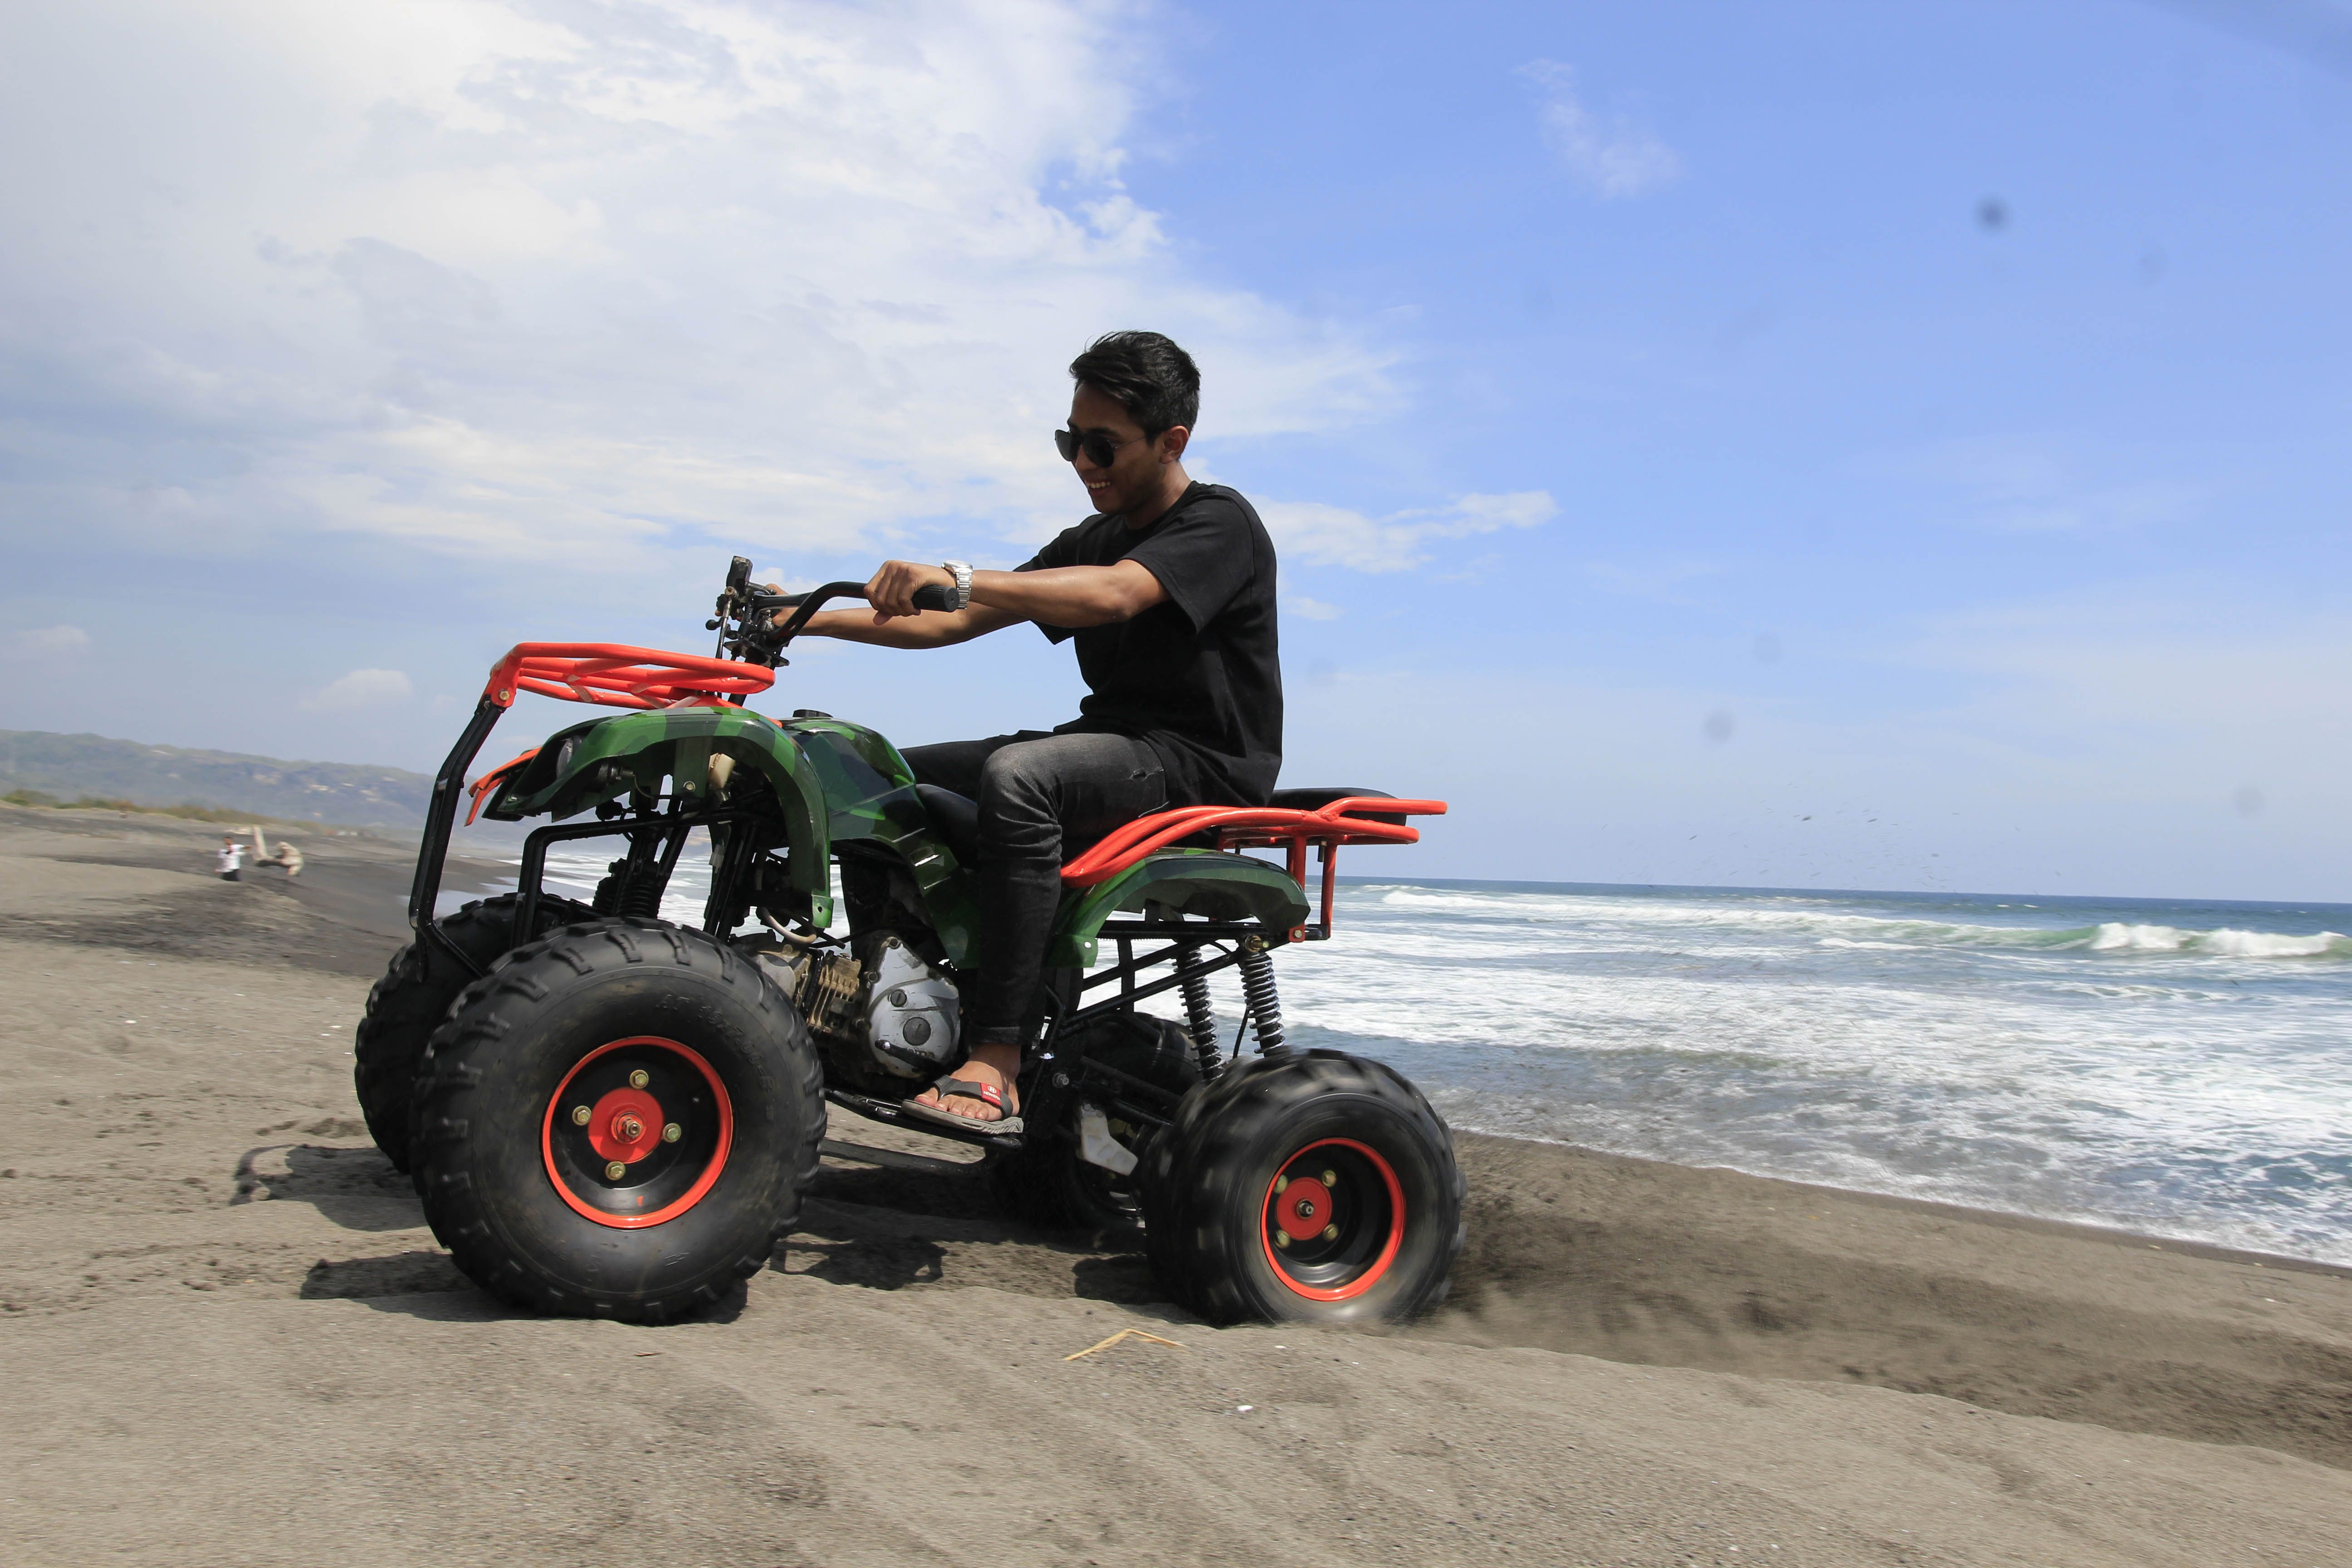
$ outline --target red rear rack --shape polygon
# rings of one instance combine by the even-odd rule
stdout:
[[[1445,802],[1350,795],[1312,811],[1264,807],[1192,806],[1144,816],[1122,826],[1062,868],[1062,880],[1070,887],[1088,887],[1105,881],[1171,843],[1213,830],[1219,849],[1279,846],[1287,848],[1286,870],[1305,889],[1309,845],[1322,847],[1320,925],[1292,931],[1293,942],[1328,935],[1331,927],[1338,847],[1347,844],[1411,844],[1420,840],[1417,828],[1375,818],[1446,814]]]

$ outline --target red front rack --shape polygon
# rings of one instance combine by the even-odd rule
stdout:
[[[519,690],[593,704],[646,710],[680,706],[714,706],[769,689],[775,672],[761,666],[621,645],[582,643],[527,643],[515,646],[493,668],[483,695],[501,709],[510,706]]]

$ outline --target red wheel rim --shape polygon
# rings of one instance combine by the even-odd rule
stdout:
[[[1270,1269],[1287,1289],[1318,1302],[1343,1302],[1368,1292],[1386,1275],[1402,1247],[1407,1212],[1402,1185],[1388,1160],[1374,1149],[1352,1139],[1324,1139],[1304,1146],[1284,1162],[1270,1180],[1261,1205],[1261,1245]],[[1323,1237],[1326,1226],[1338,1233],[1329,1237],[1343,1277],[1328,1283],[1302,1279],[1282,1255]],[[1377,1177],[1380,1189],[1369,1203],[1350,1196],[1361,1179],[1329,1184],[1314,1171],[1308,1157],[1326,1150],[1344,1151],[1359,1179],[1365,1169]],[[1363,1251],[1373,1253],[1369,1261],[1350,1272],[1343,1260]],[[1336,1265],[1323,1262],[1314,1271],[1327,1273]]]
[[[630,1037],[603,1045],[576,1062],[550,1097],[542,1120],[542,1163],[551,1184],[565,1204],[586,1220],[612,1228],[635,1229],[660,1225],[690,1211],[712,1189],[727,1163],[734,1131],[731,1100],[717,1072],[701,1054],[678,1042],[656,1037]],[[617,1166],[621,1173],[599,1185],[593,1173]],[[681,1194],[672,1191],[688,1172],[693,1178]],[[656,1205],[646,1209],[648,1190],[656,1196]]]

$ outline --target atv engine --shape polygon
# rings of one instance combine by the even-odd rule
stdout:
[[[872,931],[856,939],[851,952],[825,951],[814,945],[760,949],[754,954],[784,988],[814,1032],[829,1046],[845,1046],[894,1079],[930,1079],[957,1060],[960,996],[943,966],[928,963],[893,931]]]

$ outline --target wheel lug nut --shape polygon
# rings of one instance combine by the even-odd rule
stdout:
[[[574,1107],[570,1118],[575,1125],[585,1126],[590,1121],[592,1114],[590,1108],[584,1105]]]
[[[1277,1248],[1287,1249],[1291,1245],[1291,1238],[1286,1232],[1277,1231],[1275,1239]]]
[[[1339,1182],[1339,1175],[1335,1171],[1326,1170],[1321,1173],[1322,1183],[1327,1188],[1335,1187]]]
[[[605,1173],[609,1181],[617,1181],[625,1175],[627,1167],[622,1161],[612,1161],[605,1167]]]
[[[1286,1190],[1288,1184],[1288,1177],[1282,1175],[1278,1175],[1274,1184],[1275,1191],[1278,1195]]]
[[[683,1133],[683,1128],[678,1122],[669,1122],[663,1128],[662,1136],[664,1142],[674,1143],[679,1141]]]
[[[631,1087],[641,1089],[646,1089],[649,1082],[649,1075],[644,1068],[632,1070],[628,1076],[628,1081]]]
[[[1337,1225],[1328,1225],[1321,1233],[1321,1238],[1327,1241],[1336,1240],[1339,1233]]]

